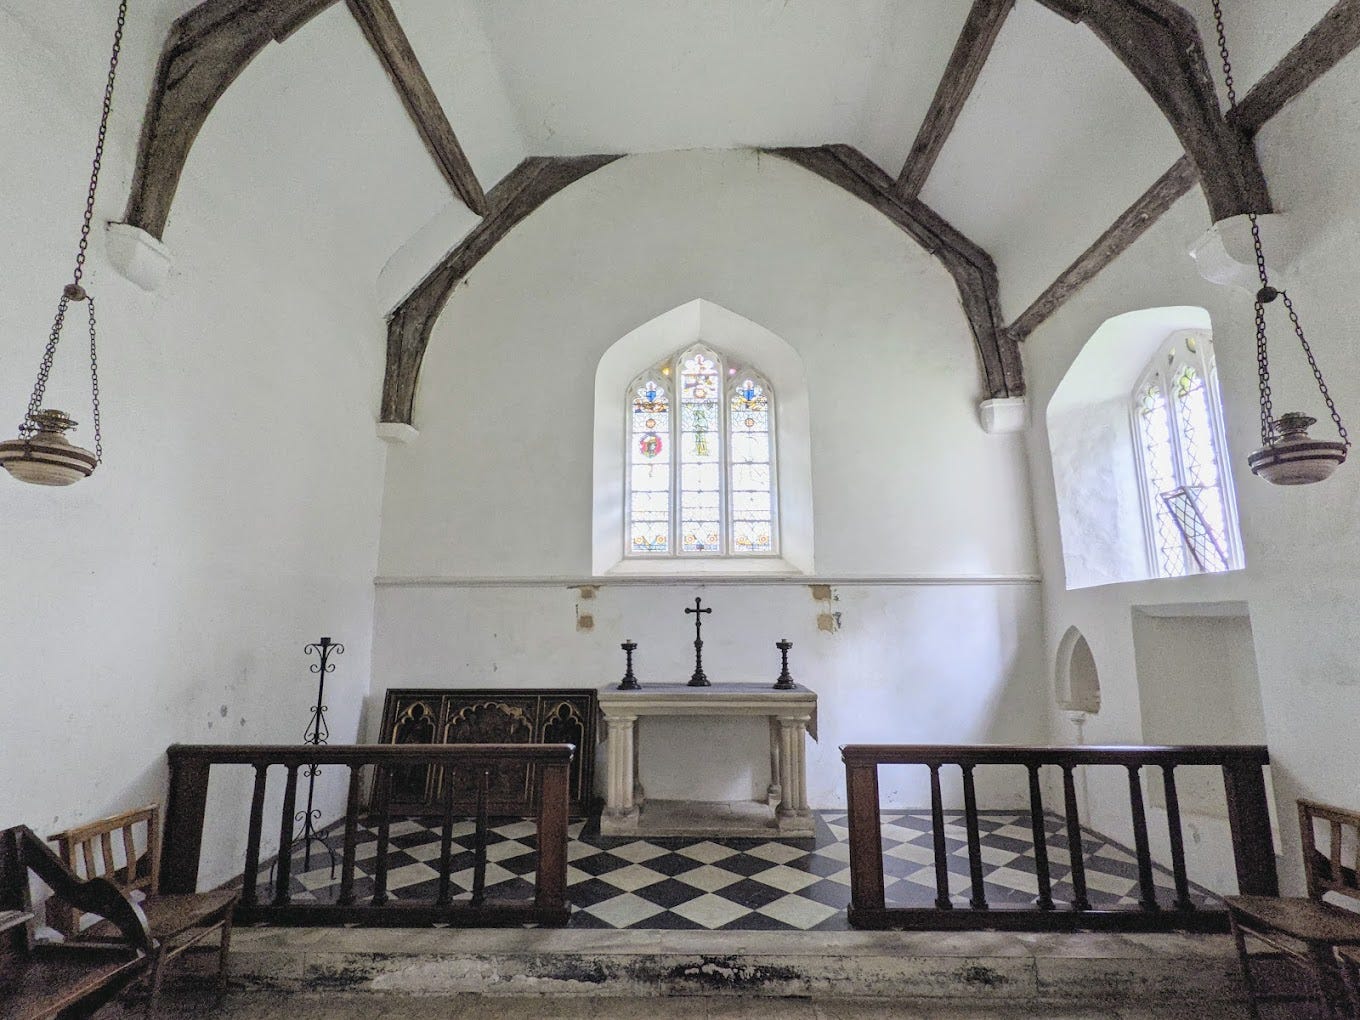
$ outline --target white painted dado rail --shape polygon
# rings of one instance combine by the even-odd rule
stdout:
[[[887,586],[995,586],[1040,584],[1042,577],[1036,574],[844,576],[699,574],[655,576],[630,575],[608,576],[518,576],[496,577],[422,576],[377,576],[373,584],[380,588],[581,587],[718,585],[870,587]]]

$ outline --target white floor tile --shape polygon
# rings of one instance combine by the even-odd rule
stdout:
[[[795,895],[787,895],[760,908],[757,912],[802,929],[808,929],[824,921],[839,912],[837,908]]]
[[[710,893],[672,908],[673,912],[707,928],[717,928],[733,921],[744,914],[748,913],[748,909],[721,897]]]
[[[632,893],[627,893],[601,902],[585,909],[594,916],[617,928],[628,927],[656,914],[664,909]]]

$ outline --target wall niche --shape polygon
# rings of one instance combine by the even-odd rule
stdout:
[[[1074,626],[1068,629],[1059,644],[1055,666],[1055,689],[1057,702],[1065,710],[1093,715],[1100,711],[1101,697],[1099,673],[1089,643],[1079,629]]]

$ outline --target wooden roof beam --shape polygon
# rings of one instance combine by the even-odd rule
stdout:
[[[1265,75],[1245,95],[1229,120],[1251,135],[1346,56],[1360,46],[1360,0],[1341,0]],[[1138,239],[1150,226],[1199,181],[1189,157],[1182,157],[1143,194],[1008,327],[1015,341],[1022,342],[1074,294]]]
[[[1040,0],[1044,5],[1071,20],[1085,23],[1128,68],[1165,115],[1196,171],[1215,221],[1250,212],[1271,212],[1271,205],[1265,179],[1247,132],[1228,124],[1220,112],[1216,91],[1194,18],[1171,0]]]
[[[487,198],[466,155],[457,138],[441,104],[388,0],[347,0],[347,6],[380,61],[410,118],[439,169],[456,194],[470,210],[480,216],[486,216],[488,209]]]
[[[915,198],[923,187],[958,118],[976,82],[1015,0],[974,0],[931,103],[896,183],[897,194],[904,199]]]
[[[617,154],[575,157],[535,157],[524,160],[486,195],[487,214],[456,247],[452,249],[391,314],[388,320],[387,354],[382,397],[381,421],[412,424],[414,401],[420,368],[434,325],[457,284],[518,224],[554,195],[576,181],[620,158]]]
[[[191,147],[216,102],[250,62],[271,41],[281,41],[338,0],[206,0],[174,22],[164,43],[142,126],[132,184],[124,221],[162,239],[181,174]]]
[[[952,275],[979,354],[985,392],[992,398],[1023,396],[1024,390],[1023,371],[1018,347],[1006,330],[1000,311],[996,266],[990,256],[917,198],[900,198],[892,177],[859,151],[844,144],[808,148],[780,148],[765,150],[810,170],[875,208],[942,262]]]

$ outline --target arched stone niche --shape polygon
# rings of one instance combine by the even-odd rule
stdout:
[[[728,574],[768,575],[813,573],[813,510],[808,385],[801,355],[781,337],[757,323],[705,299],[696,299],[657,315],[617,340],[601,357],[596,370],[593,457],[592,573],[665,575]],[[777,400],[775,420],[781,556],[770,559],[720,558],[624,559],[623,478],[626,443],[623,398],[630,380],[656,362],[699,340],[761,372],[769,381]]]
[[[1066,710],[1094,714],[1099,712],[1101,705],[1101,695],[1098,669],[1089,644],[1079,629],[1074,626],[1068,629],[1059,643],[1056,659],[1055,691],[1058,704]]]

